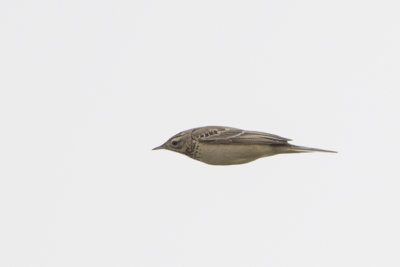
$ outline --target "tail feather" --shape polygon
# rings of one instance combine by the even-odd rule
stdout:
[[[317,152],[324,152],[333,153],[337,153],[337,151],[333,151],[329,150],[314,148],[307,147],[292,145],[287,145],[289,146],[284,146],[279,149],[280,151],[281,149],[280,153],[298,153]]]

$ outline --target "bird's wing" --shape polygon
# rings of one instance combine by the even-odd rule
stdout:
[[[285,138],[275,135],[261,132],[249,131],[233,128],[225,127],[212,126],[195,129],[191,135],[200,142],[204,143],[223,144],[258,144],[262,145],[273,144],[286,144],[290,139]]]

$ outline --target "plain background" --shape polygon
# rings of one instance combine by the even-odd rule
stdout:
[[[0,255],[1,266],[313,266],[400,266],[399,159],[400,18],[398,1],[311,1],[155,1],[3,1],[0,5],[1,40],[0,45]],[[150,150],[180,131],[204,125],[221,125],[268,132],[294,139],[293,144],[338,150],[339,154],[318,153],[274,156],[243,165],[224,167],[209,166],[172,152]]]

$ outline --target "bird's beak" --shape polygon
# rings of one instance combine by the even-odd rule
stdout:
[[[164,149],[164,145],[160,145],[160,146],[154,148],[151,150],[157,150]]]

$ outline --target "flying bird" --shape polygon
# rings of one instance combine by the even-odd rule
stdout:
[[[202,162],[213,165],[232,165],[248,163],[257,159],[284,153],[322,152],[338,153],[335,151],[306,147],[293,145],[289,143],[290,139],[267,133],[254,131],[249,131],[235,128],[218,126],[207,126],[186,130],[175,135],[162,145],[154,148],[153,150],[164,149],[180,153]]]

